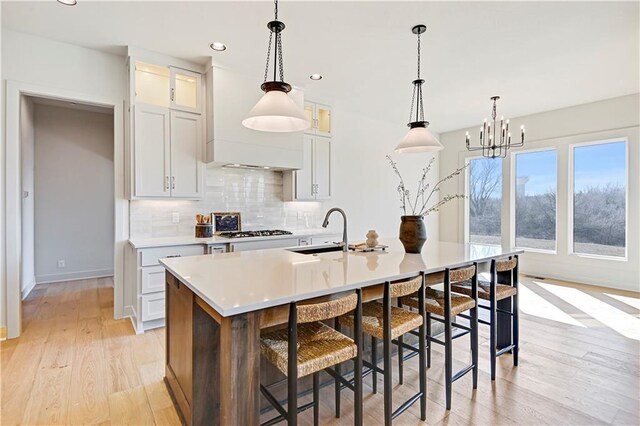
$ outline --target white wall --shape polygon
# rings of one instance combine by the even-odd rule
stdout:
[[[125,58],[72,45],[41,38],[9,30],[2,28],[2,78],[3,96],[0,104],[4,106],[8,97],[5,84],[10,81],[21,87],[28,87],[29,94],[50,93],[60,98],[77,99],[104,105],[114,105],[116,109],[114,128],[114,159],[116,171],[114,188],[116,203],[116,251],[115,268],[121,277],[124,258],[123,248],[128,236],[128,203],[124,198],[124,172],[123,107],[126,90]],[[19,274],[7,274],[1,285],[0,292],[2,296],[0,324],[7,324],[6,312],[7,288],[7,281],[19,282]],[[8,178],[0,188],[2,200],[10,196],[12,204],[21,203],[13,183]],[[19,250],[5,251],[1,262],[4,270],[9,261],[14,271],[18,261]],[[6,171],[15,167],[18,155],[12,152],[11,159],[6,151],[3,163]],[[5,225],[6,218],[15,218],[15,212],[7,210],[10,204],[7,200],[6,207],[2,208],[0,220]],[[116,288],[116,297],[115,315],[123,315],[120,290]],[[18,116],[13,105],[8,105],[2,116],[3,121],[8,122],[9,116]],[[7,144],[9,135],[2,132],[3,143],[2,150]],[[12,193],[5,192],[10,184]],[[15,226],[11,238],[15,238]]]
[[[21,152],[22,162],[22,190],[26,196],[22,198],[22,215],[23,219],[22,234],[22,252],[21,285],[22,297],[25,298],[36,283],[34,253],[35,248],[34,231],[34,176],[33,172],[34,168],[34,105],[31,98],[24,96],[21,98],[20,125]]]
[[[399,182],[384,156],[390,154],[397,163],[408,188],[415,194],[422,169],[428,164],[430,158],[439,154],[394,154],[393,150],[409,129],[402,123],[393,123],[371,118],[357,112],[354,104],[338,101],[333,106],[332,114],[334,129],[334,133],[332,149],[333,163],[334,196],[331,202],[325,202],[325,207],[338,206],[345,210],[349,219],[350,240],[355,241],[364,240],[368,229],[376,229],[380,237],[397,237],[399,233],[400,219],[402,212],[397,189]],[[427,226],[428,238],[439,240],[438,223],[438,213],[427,216]],[[433,184],[438,180],[439,171],[437,159],[428,177],[428,182]]]
[[[113,275],[114,234],[114,210],[113,115],[55,106],[36,104],[35,109],[35,266],[37,283]],[[59,268],[57,264],[58,260],[65,260],[65,268]]]
[[[514,151],[524,151],[538,148],[557,147],[558,156],[557,253],[553,254],[528,251],[522,256],[521,263],[523,272],[541,276],[638,291],[640,287],[640,184],[640,94],[627,96],[511,119],[512,128],[517,129],[524,123],[527,130],[527,140],[525,146]],[[570,175],[568,169],[570,144],[611,139],[614,138],[628,138],[628,211],[627,232],[628,260],[614,260],[569,254],[569,226],[568,195]],[[440,157],[440,166],[442,173],[464,163],[466,159],[478,153],[468,153],[464,144],[466,131],[477,138],[478,127],[468,128],[442,134],[441,141],[445,146]],[[463,242],[465,238],[465,202],[455,202],[440,211],[440,235],[442,240]],[[509,207],[513,194],[511,183],[507,181],[512,165],[511,156],[503,159],[503,205],[502,224],[503,244],[514,245],[513,232],[515,225],[505,205]],[[464,190],[464,184],[450,182],[445,187],[450,190]],[[498,113],[508,114],[507,110]]]

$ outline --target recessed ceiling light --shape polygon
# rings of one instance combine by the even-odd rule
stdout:
[[[77,4],[77,0],[56,0],[60,3],[69,6],[74,6]]]
[[[223,51],[227,48],[225,44],[220,42],[213,42],[208,46],[212,49],[216,51]]]
[[[323,78],[322,75],[318,74],[313,74],[308,77],[312,80],[321,80]]]

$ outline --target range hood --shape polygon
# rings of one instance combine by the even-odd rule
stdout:
[[[207,138],[206,161],[220,166],[278,170],[294,170],[303,168],[303,152],[304,132],[280,133],[261,132],[249,129],[241,124],[246,115],[263,93],[259,89],[260,81],[243,75],[236,71],[216,65],[208,69],[206,74],[207,126],[206,132]],[[304,91],[295,87],[289,94],[295,102],[304,105]]]

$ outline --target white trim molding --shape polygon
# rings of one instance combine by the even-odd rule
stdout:
[[[21,322],[22,292],[20,287],[21,263],[21,163],[20,136],[20,96],[29,96],[75,102],[114,109],[114,181],[115,194],[114,277],[114,318],[122,318],[124,309],[124,258],[123,251],[129,236],[129,202],[124,196],[124,178],[125,174],[124,151],[124,100],[120,97],[108,98],[10,80],[6,82],[6,129],[5,176],[6,282],[6,294],[7,338],[17,338],[21,332]]]

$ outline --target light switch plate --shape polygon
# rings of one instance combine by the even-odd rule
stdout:
[[[179,212],[173,212],[172,215],[172,223],[176,224],[180,222],[180,216]]]

